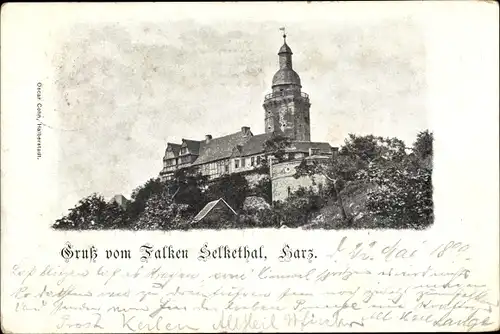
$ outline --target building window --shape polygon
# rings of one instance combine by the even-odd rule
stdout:
[[[182,147],[180,153],[182,154],[186,154],[187,152],[187,147],[184,147],[183,149]]]
[[[208,172],[210,176],[215,176],[217,173],[216,165],[215,163],[211,163],[208,165],[209,169]]]
[[[229,173],[229,165],[225,165],[224,167],[224,171],[225,173]]]
[[[251,164],[250,162],[251,166],[253,166],[255,165],[255,157],[251,157]]]
[[[291,187],[288,187],[287,190],[288,197],[289,196],[291,195]]]
[[[260,166],[261,160],[261,156],[257,156],[257,162],[256,160],[258,166],[259,164]]]
[[[241,167],[244,168],[245,166],[245,160],[247,159],[243,158],[241,160]]]
[[[235,165],[234,163],[235,169],[239,168],[239,159],[235,159],[234,161]]]

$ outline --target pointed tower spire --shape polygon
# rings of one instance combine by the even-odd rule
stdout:
[[[292,69],[292,51],[286,42],[286,38],[287,36],[285,31],[285,27],[280,28],[280,29],[283,33],[284,44],[283,44],[278,53],[279,57],[279,64],[281,69],[285,68]]]
[[[283,43],[278,52],[279,60],[279,68],[273,77],[272,82],[272,93],[266,95],[263,106],[265,110],[265,129],[266,133],[272,133],[280,130],[284,135],[294,140],[303,141],[310,141],[310,131],[309,112],[310,104],[308,95],[301,91],[301,81],[299,75],[293,70],[292,63],[292,49],[287,45],[285,28],[282,27],[278,30],[282,31]]]
[[[282,30],[283,34],[284,44],[286,44],[286,36],[287,38],[286,33],[285,27],[281,27],[280,30],[281,32]]]

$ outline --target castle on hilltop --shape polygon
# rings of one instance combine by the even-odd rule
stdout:
[[[286,42],[286,35],[283,34],[284,43],[279,50],[279,68],[272,80],[272,92],[266,95],[263,103],[265,132],[254,136],[249,127],[243,126],[240,131],[220,137],[214,138],[208,133],[203,140],[182,139],[181,143],[168,143],[163,160],[163,168],[160,173],[161,179],[166,180],[171,179],[176,171],[188,167],[212,180],[228,174],[247,172],[244,175],[250,175],[253,170],[257,171],[264,161],[270,161],[269,168],[272,185],[273,201],[284,199],[299,187],[322,184],[324,180],[320,175],[313,181],[309,177],[293,178],[294,168],[304,159],[326,159],[332,156],[337,149],[324,142],[311,142],[310,113],[311,105],[309,95],[301,91],[302,87],[300,77],[294,70],[292,64],[292,51]],[[265,148],[265,142],[273,137],[274,134],[287,137],[291,140],[291,144],[285,151],[285,161],[276,162],[271,155]]]

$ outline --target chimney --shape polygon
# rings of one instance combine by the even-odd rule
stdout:
[[[208,134],[205,136],[205,141],[207,144],[211,141],[212,137],[212,135]]]
[[[333,147],[332,146],[331,151],[333,157],[337,157],[338,153],[338,147]]]
[[[250,131],[250,127],[244,126],[242,128],[241,126],[241,131],[244,136],[248,135]]]

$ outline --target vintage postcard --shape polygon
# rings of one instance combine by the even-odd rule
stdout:
[[[6,4],[1,8],[1,326],[4,333],[379,332],[462,332],[493,331],[499,329],[499,108],[498,5],[490,2],[214,3],[98,3]]]

